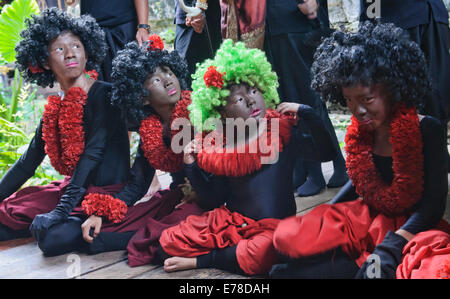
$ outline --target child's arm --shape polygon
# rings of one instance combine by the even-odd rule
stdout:
[[[194,153],[196,145],[195,144],[195,140],[193,140],[185,147],[184,152],[184,171],[188,179],[198,196],[199,201],[197,203],[200,207],[206,210],[211,210],[215,208],[219,207],[224,204],[224,200],[226,192],[226,188],[218,188],[225,190],[218,191],[216,187],[217,183],[212,180],[213,176],[208,174],[201,169],[198,165],[196,161]]]
[[[403,230],[414,235],[418,233],[435,227],[442,218],[445,211],[448,188],[447,157],[446,133],[444,128],[437,120],[427,117],[421,121],[426,123],[421,124],[422,130],[424,161],[424,191],[415,211],[412,215],[402,227]]]
[[[300,150],[300,154],[303,159],[326,162],[335,158],[337,153],[333,145],[330,133],[327,130],[322,121],[312,108],[310,106],[301,104],[284,102],[277,107],[277,111],[281,113],[285,113],[289,112],[293,113],[297,113],[299,119],[297,126],[292,133],[292,138],[295,138]]]
[[[6,173],[0,182],[0,202],[7,198],[19,189],[28,179],[34,175],[36,169],[42,162],[45,156],[45,152],[44,148],[45,144],[42,138],[42,118],[34,136],[25,152]]]
[[[121,191],[114,195],[114,197],[118,198],[125,202],[127,206],[131,206],[143,197],[147,192],[151,184],[153,177],[155,173],[155,169],[150,165],[143,152],[141,148],[141,141],[131,170],[131,175],[128,180],[127,184]]]

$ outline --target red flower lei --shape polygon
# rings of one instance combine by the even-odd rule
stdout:
[[[148,117],[141,122],[139,133],[142,140],[142,149],[150,165],[156,169],[168,172],[175,172],[180,171],[183,167],[183,153],[176,154],[169,148],[165,145],[163,138],[163,127],[159,116],[154,114]],[[190,95],[191,91],[181,91],[181,98],[177,103],[172,112],[170,123],[172,124],[173,120],[180,118],[185,118],[189,120],[189,112],[186,107],[191,103]],[[171,130],[172,137],[180,131],[178,130]]]
[[[372,159],[373,143],[373,133],[364,126],[360,126],[356,118],[352,116],[352,124],[348,127],[345,140],[347,156],[346,163],[349,175],[357,192],[367,204],[377,211],[389,216],[402,214],[409,210],[422,196],[424,171],[423,166],[423,156],[422,152],[423,144],[417,112],[415,108],[409,108],[403,105],[398,105],[394,111],[391,124],[389,141],[392,145],[392,151],[394,178],[391,185],[386,184],[382,179],[375,166]]]
[[[277,112],[273,110],[267,110],[266,115],[267,122],[266,133],[261,135],[257,138],[255,138],[249,143],[242,145],[244,148],[237,146],[231,153],[229,149],[222,152],[209,151],[205,149],[199,149],[197,157],[197,162],[200,168],[210,173],[221,176],[225,176],[238,177],[247,175],[257,171],[263,166],[262,158],[272,159],[277,153],[283,152],[283,146],[289,142],[291,134],[291,130],[296,121],[294,114],[285,114],[281,115]],[[271,133],[271,118],[279,118],[279,134],[274,136]],[[225,138],[215,133],[210,145],[214,146],[214,140],[218,140]],[[258,150],[256,153],[249,151],[252,147]],[[266,147],[262,151],[260,145]],[[197,134],[196,138],[199,139],[201,136]],[[224,145],[227,143],[224,140]]]
[[[71,176],[77,164],[80,157],[84,150],[84,134],[83,125],[84,105],[86,104],[87,94],[81,87],[73,87],[68,91],[63,100],[58,96],[52,95],[48,97],[43,116],[42,138],[45,143],[45,152],[49,157],[51,164],[60,174],[64,175]]]
[[[120,223],[124,218],[126,214],[128,209],[126,204],[122,200],[115,198],[111,195],[95,193],[87,194],[81,204],[83,210],[88,216],[93,215],[100,216],[106,216],[108,220],[114,223]]]

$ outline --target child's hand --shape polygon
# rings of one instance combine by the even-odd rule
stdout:
[[[294,113],[296,114],[301,104],[289,102],[283,102],[277,106],[277,112],[279,112],[281,114],[290,113]]]
[[[86,242],[91,243],[92,243],[95,237],[97,237],[100,232],[100,231],[102,224],[102,218],[95,215],[91,215],[81,226],[82,232],[83,237]],[[91,228],[94,228],[94,232],[93,237],[90,236],[90,232]]]
[[[195,152],[197,145],[197,139],[196,141],[195,139],[190,142],[186,146],[183,151],[184,153],[183,162],[188,165],[194,163],[195,161]]]

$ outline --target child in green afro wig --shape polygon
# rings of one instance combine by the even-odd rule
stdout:
[[[194,78],[190,119],[200,133],[183,150],[184,172],[197,196],[196,203],[206,212],[199,216],[190,216],[178,224],[163,231],[159,240],[161,246],[157,255],[163,260],[164,270],[170,272],[198,268],[215,268],[246,275],[266,275],[278,260],[272,237],[279,220],[296,214],[296,207],[292,182],[294,162],[297,157],[324,162],[333,159],[336,153],[332,145],[330,135],[320,119],[310,106],[286,102],[275,107],[279,100],[277,93],[277,76],[273,72],[262,51],[245,48],[244,44],[226,40],[218,51],[214,60],[208,60],[199,66]],[[207,127],[208,120],[216,121]]]
[[[258,88],[265,100],[267,108],[274,108],[279,102],[279,97],[277,91],[278,83],[278,79],[266,57],[265,53],[258,49],[252,49],[246,48],[245,44],[241,42],[233,43],[233,40],[225,40],[216,54],[213,60],[209,59],[198,65],[197,70],[193,76],[192,91],[192,104],[187,108],[191,111],[190,116],[191,122],[198,131],[208,131],[214,129],[210,127],[203,127],[205,120],[209,118],[220,118],[219,109],[226,104],[226,99],[230,94],[229,86],[244,83],[252,87]]]

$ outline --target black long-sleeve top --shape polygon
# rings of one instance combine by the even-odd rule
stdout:
[[[424,168],[424,190],[421,198],[417,204],[412,208],[413,213],[402,227],[402,229],[414,234],[431,229],[441,220],[445,211],[448,188],[447,163],[446,135],[445,129],[437,119],[426,115],[420,122],[420,126],[423,142]],[[373,154],[373,161],[383,180],[390,184],[393,180],[392,157],[384,157]],[[360,198],[350,180],[340,191],[331,202],[336,203],[353,200]]]
[[[293,192],[292,179],[294,162],[298,156],[308,160],[327,161],[332,160],[336,154],[330,135],[312,108],[306,105],[301,105],[298,111],[299,123],[293,127],[289,143],[285,145],[276,163],[263,165],[259,171],[240,177],[233,177],[217,176],[207,173],[200,168],[196,162],[185,166],[185,173],[199,197],[199,206],[207,210],[213,209],[225,204],[230,211],[239,213],[247,217],[257,220],[265,218],[283,218],[296,214],[296,206]]]
[[[126,123],[121,119],[119,110],[110,105],[110,98],[111,84],[101,81],[96,81],[91,87],[87,95],[86,105],[84,106],[83,125],[85,140],[84,150],[71,177],[70,182],[63,196],[75,201],[82,198],[86,189],[89,185],[104,186],[122,183],[127,181],[130,173],[129,144]],[[19,189],[28,179],[34,175],[36,169],[42,162],[46,154],[44,149],[45,143],[42,137],[42,118],[34,136],[25,152],[7,172],[0,182],[0,202],[8,197]]]
[[[131,174],[124,188],[114,196],[126,202],[127,206],[131,206],[143,197],[147,192],[150,186],[155,173],[156,169],[151,166],[144,154],[142,147],[142,140],[140,139],[134,163],[131,170]],[[185,183],[184,179],[185,175],[183,170],[175,173],[170,173],[172,181],[169,189],[173,189],[179,185]],[[133,120],[128,119],[128,123],[127,126],[129,131],[135,132],[139,132],[140,124]],[[169,138],[163,137],[163,139],[167,147],[170,147],[171,142]],[[151,108],[147,107],[144,107],[150,114]],[[159,153],[151,153],[155,155]]]

